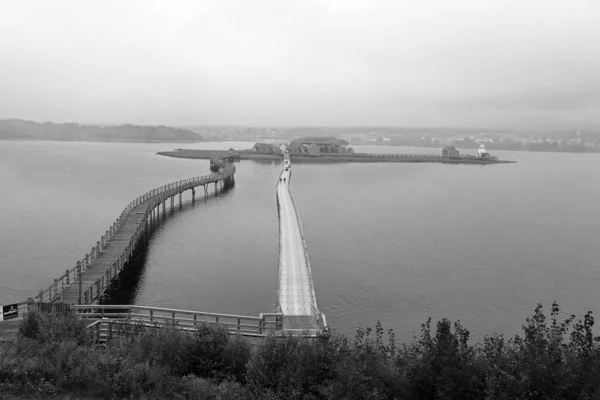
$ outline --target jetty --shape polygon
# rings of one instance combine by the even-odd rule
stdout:
[[[111,288],[113,282],[123,270],[143,239],[147,238],[160,221],[166,219],[168,204],[170,202],[170,212],[175,209],[176,197],[179,197],[179,206],[183,204],[182,194],[190,190],[194,202],[197,188],[201,187],[205,198],[209,195],[211,186],[215,186],[213,193],[229,188],[234,185],[235,166],[221,159],[213,161],[212,166],[217,168],[217,173],[194,177],[166,184],[146,192],[130,202],[100,238],[82,258],[74,263],[73,267],[65,269],[63,274],[58,277],[46,288],[24,301],[6,306],[15,309],[18,321],[33,306],[42,311],[52,310],[56,311],[72,305],[88,305],[97,304],[105,292]],[[14,320],[1,321],[3,326],[14,325]]]
[[[179,205],[182,205],[182,196],[184,192],[190,190],[194,201],[196,188],[201,186],[206,197],[209,192],[209,185],[213,184],[215,192],[220,188],[227,188],[234,183],[235,166],[222,162],[220,172],[213,174],[186,179],[164,185],[149,191],[143,194],[128,204],[121,214],[84,257],[72,268],[59,277],[47,288],[34,297],[33,301],[52,302],[59,302],[69,304],[90,304],[98,301],[105,291],[110,287],[110,283],[122,270],[133,254],[139,242],[156,223],[167,215],[167,203],[170,203],[170,209],[175,210],[175,198],[179,196]]]
[[[82,318],[89,319],[90,323],[88,327],[94,333],[92,337],[95,342],[105,342],[129,325],[155,327],[174,325],[183,330],[195,330],[200,323],[217,323],[223,325],[230,333],[261,337],[268,334],[283,335],[292,334],[313,337],[328,329],[325,316],[318,311],[308,254],[298,213],[289,189],[291,174],[291,164],[288,151],[276,189],[276,197],[279,216],[280,240],[279,281],[277,308],[272,312],[262,313],[257,316],[248,316],[135,305],[106,305],[100,304],[103,295],[112,285],[127,265],[137,248],[167,214],[170,202],[170,211],[174,211],[177,195],[182,206],[182,194],[190,189],[194,202],[196,189],[202,186],[204,195],[208,197],[210,185],[214,185],[214,194],[220,189],[226,189],[234,184],[235,166],[231,164],[236,155],[213,154],[210,158],[210,168],[213,174],[186,179],[158,187],[143,194],[128,204],[121,214],[84,257],[46,288],[27,300],[10,306],[20,318],[0,322],[0,341],[8,330],[14,334],[23,315],[33,310],[44,313],[66,313],[75,312]]]
[[[283,317],[283,329],[289,332],[301,332],[305,331],[317,333],[327,328],[326,317],[318,310],[310,262],[299,215],[290,190],[292,168],[288,150],[284,155],[284,165],[276,185],[276,195],[279,219],[280,245],[279,270],[279,284],[277,310]]]

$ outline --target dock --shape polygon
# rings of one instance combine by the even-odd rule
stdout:
[[[183,192],[190,190],[194,201],[196,188],[202,187],[204,195],[208,195],[210,185],[214,185],[215,191],[226,188],[233,184],[236,170],[232,164],[222,162],[218,173],[181,180],[161,186],[145,193],[128,204],[121,214],[84,257],[62,275],[55,279],[51,285],[32,298],[33,301],[50,303],[57,302],[74,305],[85,305],[97,303],[116,277],[118,276],[134,253],[138,244],[167,213],[167,203],[170,202],[171,211],[175,206],[175,197],[179,195],[179,202],[181,206]]]
[[[132,324],[151,328],[172,325],[185,330],[194,330],[202,323],[215,323],[223,325],[230,333],[256,337],[271,335],[284,336],[289,334],[316,337],[328,329],[325,315],[318,311],[309,258],[299,216],[290,190],[291,164],[288,152],[276,186],[276,195],[280,234],[279,284],[276,310],[254,316],[235,315],[134,305],[100,305],[103,295],[115,281],[143,240],[147,238],[161,219],[166,217],[169,201],[171,212],[175,207],[175,199],[177,195],[181,206],[184,191],[191,190],[193,200],[196,188],[202,186],[207,197],[210,185],[214,184],[216,194],[219,187],[224,189],[233,185],[236,168],[231,163],[236,157],[231,154],[216,154],[212,152],[210,156],[210,167],[215,173],[208,175],[181,180],[150,190],[129,203],[118,218],[85,256],[44,290],[22,302],[10,306],[18,309],[18,318],[0,323],[0,342],[15,337],[17,328],[23,315],[34,310],[43,313],[75,313],[91,322],[88,328],[94,331],[94,341],[98,343],[107,341],[123,327]]]

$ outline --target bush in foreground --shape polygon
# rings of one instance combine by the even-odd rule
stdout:
[[[373,329],[359,329],[353,339],[334,333],[314,338],[291,337],[283,338],[268,337],[253,347],[243,338],[229,335],[223,326],[203,325],[193,332],[181,331],[173,327],[157,328],[126,326],[106,346],[90,345],[84,323],[73,316],[58,317],[32,313],[24,320],[16,344],[0,348],[0,392],[36,394],[44,399],[63,394],[107,398],[274,399],[530,399],[600,399],[600,338],[592,336],[594,320],[590,312],[576,324],[574,316],[558,321],[558,305],[553,304],[550,315],[546,317],[540,304],[523,327],[523,334],[507,339],[500,335],[486,337],[482,343],[470,345],[468,329],[442,318],[433,332],[430,320],[423,324],[420,337],[407,344],[397,346],[392,331],[385,332],[380,323]]]

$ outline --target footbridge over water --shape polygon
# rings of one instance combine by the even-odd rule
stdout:
[[[166,218],[168,201],[172,212],[175,208],[175,197],[179,195],[179,205],[182,206],[182,194],[190,189],[194,202],[196,189],[202,186],[205,197],[209,194],[209,187],[214,184],[214,194],[233,185],[236,168],[226,159],[211,159],[210,167],[215,173],[174,182],[146,192],[127,205],[121,214],[84,257],[46,288],[27,300],[10,306],[17,306],[19,319],[0,322],[0,340],[4,331],[16,331],[18,322],[24,314],[32,310],[43,312],[78,312],[81,317],[91,319],[97,342],[110,339],[114,328],[132,322],[149,326],[157,326],[163,324],[175,324],[182,329],[194,329],[201,322],[224,324],[230,332],[251,336],[261,336],[274,333],[278,335],[294,334],[315,336],[327,328],[325,316],[318,310],[308,255],[299,216],[290,191],[291,167],[289,153],[285,153],[282,170],[277,183],[276,197],[279,216],[280,246],[277,310],[255,316],[246,316],[128,305],[100,305],[103,294],[112,287],[142,241],[148,238],[161,221]]]
[[[283,314],[283,329],[289,331],[300,331],[319,332],[327,328],[325,315],[319,312],[317,304],[308,252],[298,212],[290,190],[290,185],[292,170],[289,152],[285,151],[284,156],[284,165],[276,186],[277,190],[277,201],[279,217],[280,241],[279,276],[278,311]]]
[[[82,259],[76,262],[74,267],[65,270],[66,272],[54,280],[48,287],[29,299],[29,302],[60,303],[71,305],[87,305],[99,302],[104,292],[108,290],[133,255],[141,240],[149,236],[154,229],[168,214],[167,203],[170,203],[170,210],[175,211],[175,198],[179,196],[179,206],[183,203],[182,194],[187,191],[191,191],[193,201],[195,201],[196,189],[202,187],[205,198],[211,192],[210,187],[214,184],[214,194],[233,185],[236,168],[232,164],[219,160],[211,163],[211,167],[218,172],[211,174],[182,180],[164,185],[146,192],[128,204],[120,215]],[[23,302],[18,305],[23,306],[27,302]]]

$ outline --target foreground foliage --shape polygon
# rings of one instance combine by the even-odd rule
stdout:
[[[193,332],[180,331],[170,327],[160,329],[132,326],[120,331],[120,335],[105,346],[91,344],[84,322],[72,315],[63,317],[30,313],[22,323],[18,339],[13,345],[0,347],[0,392],[35,394],[41,398],[63,395],[96,398],[255,399],[481,399],[491,400],[512,399],[599,399],[600,393],[600,338],[592,335],[594,320],[590,312],[577,323],[574,316],[558,321],[559,307],[555,303],[547,317],[540,304],[523,327],[523,334],[506,340],[502,335],[487,336],[482,343],[470,346],[468,330],[443,318],[432,332],[431,319],[422,325],[421,335],[410,343],[397,346],[392,331],[385,332],[379,322],[375,329],[359,329],[353,339],[337,334],[325,334],[316,339],[292,337],[282,338],[268,337],[253,347],[246,339],[229,335],[223,327],[216,325],[203,325]]]

